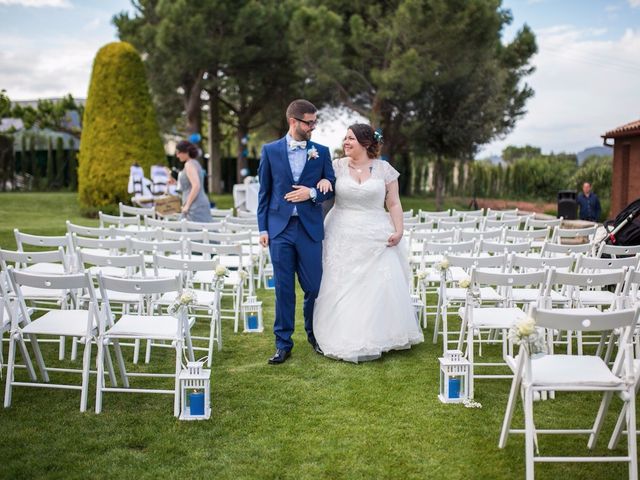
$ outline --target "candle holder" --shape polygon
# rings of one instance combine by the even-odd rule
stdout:
[[[257,297],[253,296],[248,296],[246,301],[242,305],[242,315],[244,322],[244,332],[263,332],[262,302],[257,300]]]
[[[275,282],[273,266],[272,264],[269,264],[264,267],[263,272],[263,283],[265,289],[275,289]]]
[[[438,359],[440,364],[440,392],[438,396],[439,400],[444,403],[462,403],[469,398],[469,386],[470,362],[464,357],[462,352],[458,350],[446,350],[443,357]]]
[[[179,377],[181,396],[181,413],[179,417],[180,420],[202,420],[209,419],[211,414],[210,403],[210,380],[211,370],[202,368],[206,360],[202,361],[188,362],[186,367],[181,370]]]

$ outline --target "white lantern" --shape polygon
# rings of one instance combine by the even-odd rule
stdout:
[[[187,362],[187,367],[182,369],[180,373],[179,378],[181,397],[181,409],[180,420],[200,420],[209,419],[211,414],[210,403],[210,381],[211,369],[203,369],[204,361]]]
[[[262,301],[257,301],[257,297],[253,296],[248,296],[246,301],[242,305],[242,315],[244,323],[244,332],[262,332],[264,328],[263,326],[262,307]]]
[[[264,288],[269,289],[275,289],[275,280],[273,266],[272,264],[269,264],[264,267],[263,272],[263,280]]]
[[[444,403],[461,403],[469,398],[469,386],[470,362],[465,358],[460,350],[446,350],[443,358],[439,358],[440,368],[440,392],[438,396],[439,400]]]

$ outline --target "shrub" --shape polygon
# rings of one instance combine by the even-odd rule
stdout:
[[[127,185],[130,167],[135,161],[148,173],[152,164],[165,162],[164,149],[149,91],[144,67],[139,54],[128,42],[115,42],[106,45],[99,50],[94,61],[92,74],[83,121],[83,130],[78,161],[78,186],[80,205],[87,210],[100,209],[106,206],[128,201]]]

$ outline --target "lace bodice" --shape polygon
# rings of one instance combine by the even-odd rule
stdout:
[[[333,160],[333,166],[336,176],[336,192],[335,207],[366,211],[377,210],[384,210],[385,193],[386,191],[385,185],[397,179],[400,175],[388,162],[378,159],[373,159],[371,173],[371,177],[359,184],[355,178],[351,176],[349,165],[349,157]]]

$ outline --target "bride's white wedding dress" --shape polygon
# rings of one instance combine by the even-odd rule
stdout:
[[[314,335],[325,354],[330,357],[355,362],[376,359],[384,352],[395,349],[405,349],[424,340],[410,297],[408,253],[404,240],[396,247],[387,247],[387,240],[394,231],[390,216],[384,207],[386,184],[398,178],[399,174],[387,161],[373,160],[371,177],[360,184],[349,174],[348,157],[333,161],[336,177],[335,204],[325,218],[325,239],[323,245],[323,275],[320,290],[314,308]]]

